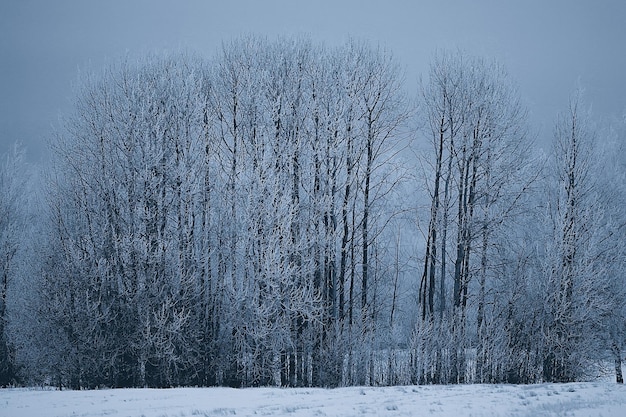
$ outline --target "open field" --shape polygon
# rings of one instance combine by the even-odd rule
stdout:
[[[120,416],[139,417],[233,416],[288,416],[299,417],[322,416],[556,416],[626,416],[626,387],[607,382],[584,383],[525,385],[473,385],[374,387],[356,387],[333,389],[303,388],[293,389],[269,388],[234,389],[226,388],[128,389],[85,391],[59,391],[35,389],[0,389],[0,417]]]

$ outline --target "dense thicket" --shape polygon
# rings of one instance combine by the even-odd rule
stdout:
[[[7,162],[3,181],[16,195],[2,192],[10,223],[1,223],[2,251],[10,254],[3,266],[0,342],[0,384],[22,380],[78,388],[104,386],[254,385],[315,386],[424,383],[569,381],[585,377],[590,361],[611,358],[621,365],[625,288],[618,273],[623,267],[623,215],[619,205],[620,187],[607,194],[600,178],[620,179],[624,171],[599,165],[592,132],[577,100],[556,126],[554,160],[533,154],[527,132],[526,110],[502,66],[457,52],[435,56],[428,78],[421,86],[416,115],[405,98],[399,66],[388,51],[353,41],[334,49],[291,37],[275,41],[250,37],[227,43],[210,61],[187,55],[150,56],[139,62],[125,61],[82,81],[74,109],[54,143],[55,160],[44,187],[46,208],[31,225],[16,207],[21,170]],[[407,140],[431,144],[410,176]],[[425,129],[414,133],[407,128],[418,118]]]

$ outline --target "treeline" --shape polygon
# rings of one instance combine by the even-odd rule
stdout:
[[[223,45],[221,52],[208,60],[185,54],[150,56],[138,62],[125,61],[82,80],[73,115],[67,118],[52,144],[54,163],[40,180],[30,180],[16,150],[2,163],[2,205],[7,221],[0,223],[3,280],[0,316],[0,384],[41,383],[73,388],[200,385],[259,386],[322,386],[425,383],[570,381],[587,377],[594,361],[610,359],[621,367],[625,287],[620,272],[624,266],[623,162],[618,158],[619,142],[600,160],[593,139],[597,134],[576,97],[556,127],[554,156],[542,157],[529,140],[526,110],[502,66],[458,52],[436,55],[415,107],[406,96],[398,63],[388,51],[355,40],[333,49],[301,38],[266,39],[249,36]]]

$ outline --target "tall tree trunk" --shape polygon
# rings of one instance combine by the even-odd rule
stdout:
[[[439,139],[437,150],[435,174],[435,182],[432,199],[430,220],[428,232],[426,253],[422,278],[422,282],[420,288],[420,297],[422,304],[422,320],[425,320],[427,316],[432,318],[434,311],[434,296],[436,291],[435,278],[435,273],[437,254],[437,235],[438,219],[440,208],[440,199],[439,192],[442,170],[445,126],[445,119],[443,116],[440,122]]]
[[[369,237],[368,235],[369,231],[368,227],[369,209],[369,198],[370,176],[370,148],[368,145],[368,159],[365,183],[364,196],[364,202],[362,226],[362,265],[361,308],[364,315],[363,319],[366,319],[366,315],[368,296],[368,283],[369,261],[368,257],[369,253]]]
[[[340,288],[339,295],[339,310],[340,320],[344,318],[345,298],[345,289],[346,275],[348,266],[347,262],[349,257],[348,246],[350,231],[350,225],[348,216],[349,202],[351,195],[352,169],[353,170],[351,126],[349,122],[347,129],[346,146],[346,181],[343,198],[342,207],[342,222],[343,228],[340,251],[341,255],[339,273],[339,284]],[[352,284],[351,282],[349,299],[350,305],[350,323],[352,323]],[[353,246],[354,242],[350,244]]]
[[[615,371],[616,377],[616,383],[623,384],[624,382],[622,371],[622,359],[621,350],[618,342],[613,340],[612,346],[612,350],[614,358]]]

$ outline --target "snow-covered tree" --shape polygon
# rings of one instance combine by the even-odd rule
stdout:
[[[8,333],[9,321],[9,306],[12,302],[11,297],[11,289],[15,286],[19,271],[17,260],[18,251],[23,243],[24,231],[26,224],[26,211],[23,206],[27,201],[26,196],[29,175],[24,160],[24,149],[17,144],[6,154],[0,154],[0,386],[5,386],[17,383],[17,365],[15,359],[15,350]]]

